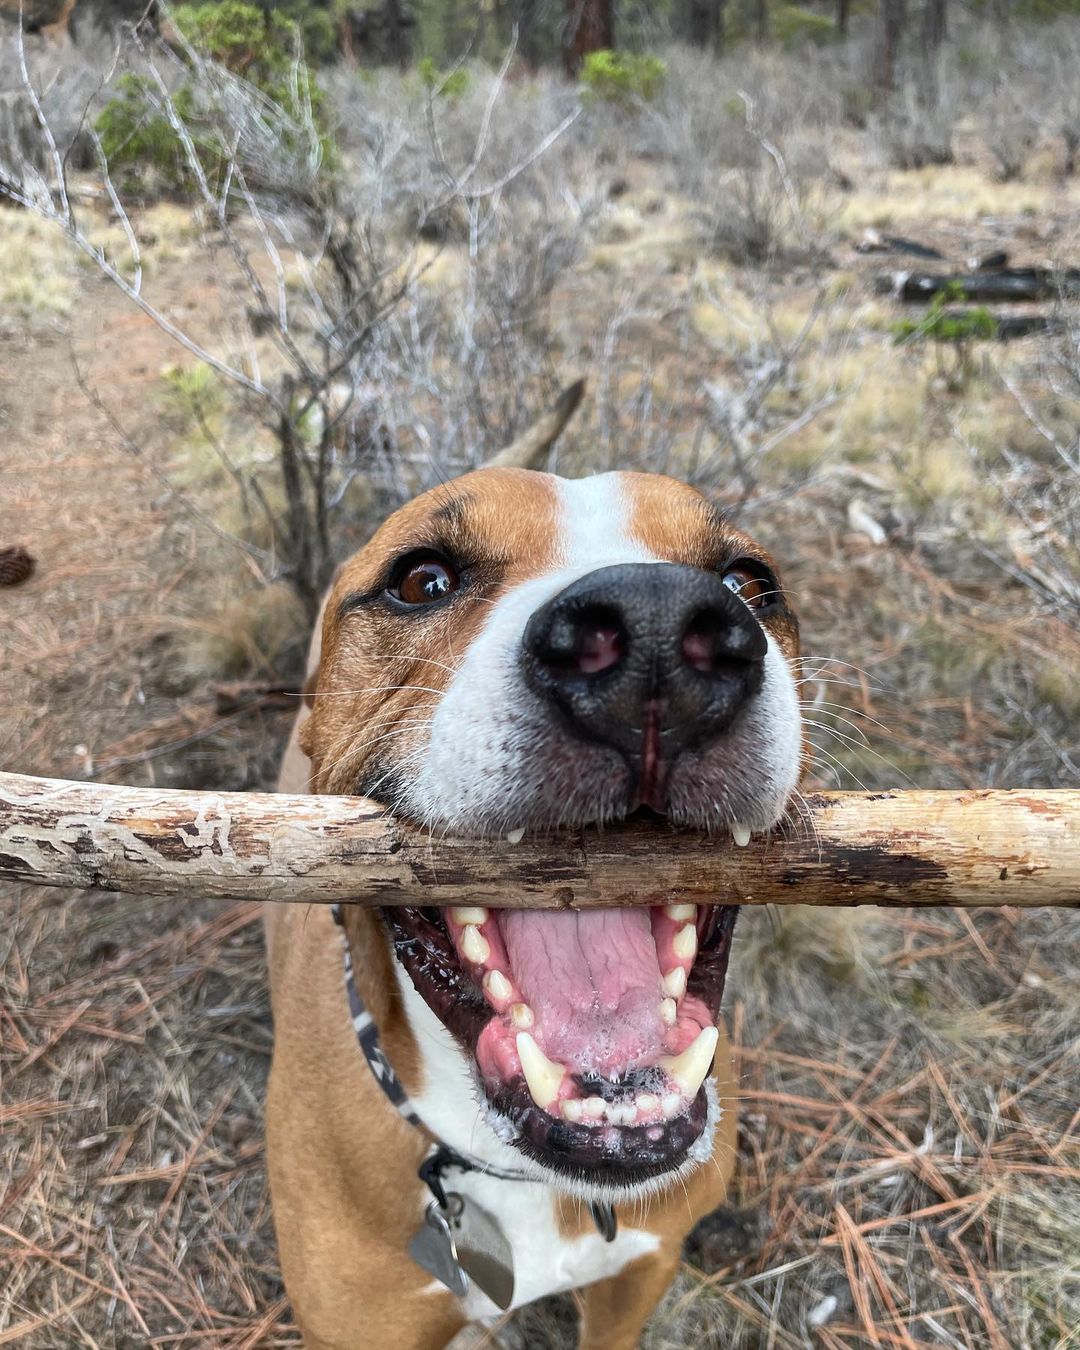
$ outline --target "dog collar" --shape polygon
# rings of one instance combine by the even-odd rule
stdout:
[[[340,905],[335,904],[330,907],[335,923],[341,928],[343,945],[343,975],[351,1021],[363,1056],[377,1083],[390,1103],[409,1124],[418,1129],[426,1128],[382,1047],[377,1024],[363,1002],[355,981],[351,951]],[[447,1171],[474,1172],[504,1180],[535,1181],[525,1172],[502,1170],[458,1152],[437,1139],[435,1148],[425,1159],[417,1173],[442,1210],[447,1207],[447,1195],[441,1179]],[[607,1243],[613,1241],[617,1233],[617,1217],[612,1206],[607,1201],[590,1202],[590,1210],[598,1231]]]

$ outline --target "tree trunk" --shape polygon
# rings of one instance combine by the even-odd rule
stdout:
[[[691,44],[704,49],[711,49],[717,56],[722,55],[725,43],[725,16],[726,0],[690,0],[688,23],[688,34]]]
[[[756,40],[759,45],[764,45],[768,37],[768,15],[767,0],[754,0],[754,31]]]
[[[906,14],[906,0],[880,0],[878,27],[878,39],[875,57],[874,79],[879,91],[890,91],[895,88],[896,65]]]
[[[518,37],[518,48],[524,61],[534,69],[539,65],[539,49],[537,37],[537,0],[518,0],[517,13]]]
[[[564,67],[569,76],[576,77],[586,56],[594,51],[613,48],[614,44],[614,20],[612,0],[567,0],[567,17],[563,41]]]
[[[947,0],[925,0],[922,17],[922,25],[921,38],[924,54],[928,58],[933,58],[947,36]]]
[[[842,36],[846,36],[849,28],[850,10],[850,0],[837,0],[836,22],[837,30]]]
[[[405,20],[401,0],[384,0],[384,10],[387,46],[389,56],[403,72],[409,67],[411,55],[411,45],[408,25]]]
[[[369,800],[340,797],[180,791],[68,782],[0,773],[0,880],[174,897],[186,903],[213,898],[369,905],[470,905],[572,909],[586,906],[688,903],[853,905],[1070,906],[1080,905],[1080,790],[825,792],[808,794],[793,827],[738,847],[726,833],[710,835],[641,822],[528,836],[522,840],[433,837],[429,830],[395,820]]]

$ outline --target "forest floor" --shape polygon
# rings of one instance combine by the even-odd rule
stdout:
[[[1070,913],[792,911],[743,914],[726,999],[742,1099],[739,1168],[729,1207],[693,1237],[680,1278],[648,1331],[648,1347],[1069,1347],[1080,1333],[1079,979],[1075,920]],[[800,355],[804,386],[776,390],[778,416],[813,382],[840,395],[762,462],[753,483],[716,486],[784,562],[801,616],[823,730],[817,781],[870,785],[1062,785],[1075,780],[1077,631],[1033,602],[991,471],[999,438],[1038,440],[978,353],[958,384],[938,353],[895,347],[896,304],[873,293],[872,274],[906,262],[854,251],[865,228],[892,229],[937,247],[952,260],[1006,246],[1019,262],[1080,253],[1080,189],[1047,173],[997,186],[976,168],[871,171],[852,163],[853,186],[832,203],[828,314]],[[298,1344],[277,1269],[262,1155],[262,1096],[271,1042],[258,905],[176,905],[21,888],[0,900],[0,1344],[236,1350]],[[41,225],[8,210],[0,215],[0,544],[24,544],[38,561],[34,578],[0,594],[0,764],[21,771],[173,786],[266,788],[288,728],[287,706],[222,703],[221,681],[272,676],[282,649],[302,638],[286,598],[264,606],[257,569],[203,520],[218,504],[198,480],[179,499],[168,485],[184,468],[163,372],[179,355],[167,337]],[[551,297],[552,324],[568,376],[581,373],[617,304],[632,298],[619,341],[648,356],[651,388],[695,388],[745,353],[763,302],[733,267],[700,254],[686,225],[687,212],[644,159],[623,164],[592,244]],[[175,209],[159,206],[138,217],[156,301],[199,331],[213,333],[222,301],[215,262]],[[492,1335],[531,1348],[571,1344],[572,1298],[530,1309]],[[796,334],[818,295],[808,268],[794,267],[768,287],[769,325]],[[571,471],[592,468],[588,418],[559,451]],[[630,404],[641,383],[638,367],[618,374],[613,402]],[[1024,342],[993,354],[1015,372],[1035,359]],[[87,397],[79,381],[99,392],[139,456]]]

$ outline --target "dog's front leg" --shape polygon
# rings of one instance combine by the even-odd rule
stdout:
[[[579,1350],[632,1350],[637,1346],[643,1327],[675,1277],[681,1258],[681,1241],[664,1245],[656,1252],[632,1262],[616,1276],[590,1284],[582,1291],[583,1311]]]

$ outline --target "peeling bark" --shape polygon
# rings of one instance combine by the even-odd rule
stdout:
[[[428,831],[391,818],[373,803],[355,798],[139,789],[0,774],[0,879],[174,897],[187,902],[208,898],[378,905],[474,904],[550,908],[666,903],[1019,906],[1080,906],[1080,791],[934,791],[819,793],[808,798],[809,817],[793,816],[787,838],[778,832],[738,849],[729,836],[709,836],[642,823],[571,831],[512,844],[505,840],[434,839]]]

